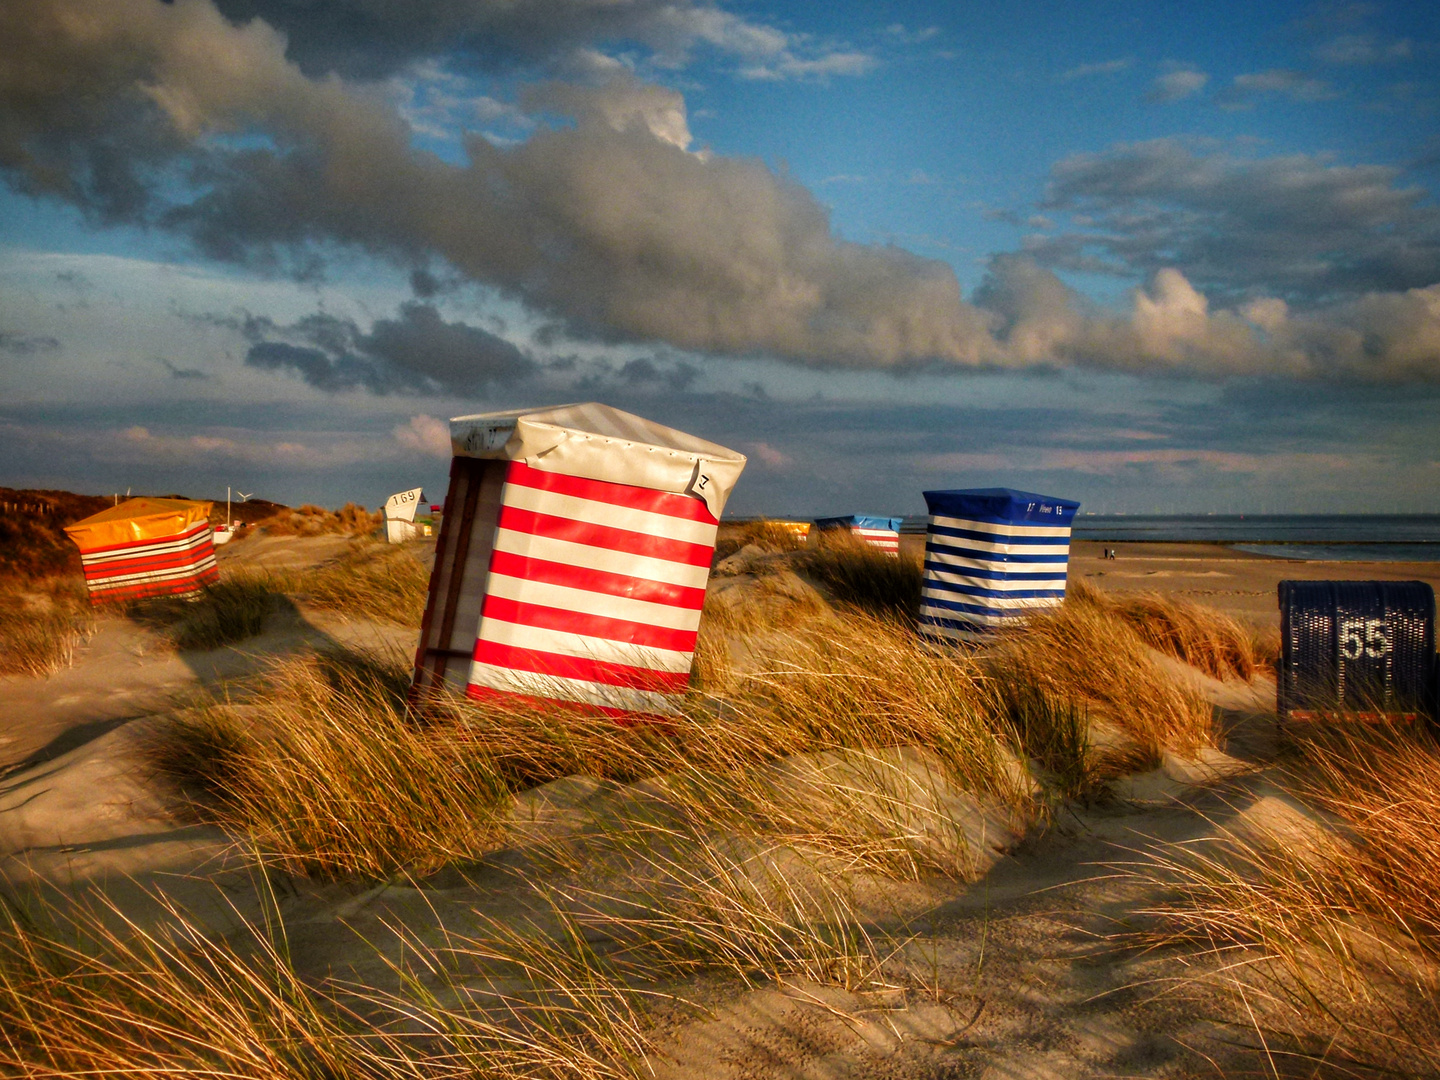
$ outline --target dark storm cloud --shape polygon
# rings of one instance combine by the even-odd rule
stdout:
[[[252,343],[246,353],[246,364],[257,369],[293,372],[318,389],[333,392],[361,388],[380,395],[407,392],[445,392],[469,395],[491,386],[512,383],[534,372],[535,365],[512,343],[471,325],[446,322],[434,307],[416,301],[402,305],[398,318],[377,320],[367,335],[352,321],[317,312],[289,326],[279,326],[264,318],[249,317],[241,327]]]
[[[1151,273],[1165,266],[1181,266],[1190,281],[1227,299],[1262,294],[1305,302],[1424,287],[1440,282],[1440,212],[1422,188],[1404,185],[1400,169],[1376,165],[1344,166],[1306,155],[1246,159],[1221,152],[1204,153],[1180,140],[1163,139],[1065,159],[1054,167],[1044,210],[1084,213],[1092,224],[1052,238],[1037,239],[1026,249],[1034,258],[1049,265],[1076,270]]]
[[[447,53],[483,68],[500,69],[543,64],[596,44],[638,43],[658,53],[664,61],[674,63],[698,43],[750,58],[767,57],[783,51],[789,42],[781,31],[752,23],[709,4],[669,0],[409,0],[218,0],[218,8],[235,23],[259,18],[283,31],[289,39],[289,55],[311,76],[336,71],[351,77],[372,78],[390,74],[421,58]]]

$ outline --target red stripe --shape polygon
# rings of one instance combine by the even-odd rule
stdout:
[[[548,698],[495,689],[490,687],[471,684],[466,689],[466,696],[471,699],[503,705],[514,704],[539,710],[547,710],[557,706],[566,711],[582,715],[599,716],[615,720],[625,727],[636,721],[653,721],[672,724],[675,718],[658,714],[639,712],[569,700]]]
[[[693,653],[698,635],[698,631],[686,631],[609,617],[586,614],[487,595],[484,600],[481,616],[482,622],[493,619],[527,626],[578,634],[646,647]]]
[[[520,461],[512,461],[507,472],[507,482],[523,486],[710,524],[719,524],[702,499],[607,481],[592,480],[534,469]]]
[[[526,580],[575,588],[597,593],[623,597],[675,607],[697,610],[703,607],[706,590],[533,558],[496,550],[491,555],[490,571]]]
[[[196,535],[205,530],[211,530],[212,546],[213,548],[213,528],[207,523],[202,523],[183,533],[162,537],[128,541],[119,544],[81,549],[83,555],[104,553],[154,545],[179,542],[192,539]]]
[[[502,506],[498,519],[498,528],[694,566],[710,566],[713,554],[713,546],[683,541],[506,506]]]
[[[173,579],[162,582],[142,582],[115,588],[90,592],[91,603],[106,603],[171,595],[187,595],[201,591],[204,586],[214,584],[218,579],[218,574],[211,572],[195,577]]]
[[[159,571],[198,565],[208,558],[213,558],[213,554],[206,553],[197,557],[191,554],[177,553],[176,554],[129,560],[92,563],[82,567],[87,578],[93,576],[110,576]]]
[[[483,640],[477,641],[474,656],[477,661],[516,671],[532,672],[541,675],[583,680],[611,686],[672,694],[683,693],[688,686],[689,672],[667,672],[537,650],[521,648]]]

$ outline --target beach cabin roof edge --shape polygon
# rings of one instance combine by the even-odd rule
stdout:
[[[509,410],[454,418],[450,421],[451,447],[456,457],[520,461],[538,470],[613,482],[700,498],[717,520],[748,459],[741,453],[600,403],[577,403],[540,409]],[[627,451],[617,456],[616,449]]]

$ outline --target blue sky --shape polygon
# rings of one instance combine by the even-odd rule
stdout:
[[[731,504],[732,513],[919,512],[924,487],[1007,485],[1072,497],[1094,512],[1440,512],[1440,9],[1418,4],[765,4],[663,0],[389,1],[39,0],[0,12],[0,484],[221,495],[227,483],[285,501],[378,503],[392,490],[423,482],[438,499],[445,480],[444,419],[487,409],[597,398],[733,446],[752,458]]]

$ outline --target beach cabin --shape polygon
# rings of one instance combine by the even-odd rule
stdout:
[[[862,515],[850,515],[838,517],[818,518],[813,522],[817,533],[838,530],[846,530],[856,538],[889,554],[898,557],[900,530],[904,520],[899,517],[881,517]]]
[[[64,528],[80,549],[85,580],[92,605],[162,596],[188,596],[219,580],[210,521],[212,502],[141,497],[127,500]]]
[[[1282,722],[1355,720],[1414,720],[1422,715],[1437,718],[1434,589],[1424,581],[1367,581],[1281,580],[1277,588],[1281,619],[1281,654],[1277,676],[1277,712]]]
[[[1065,594],[1071,524],[1079,502],[1005,488],[924,491],[930,516],[927,529],[920,620],[922,632],[937,638],[966,641],[981,640],[996,629],[1021,623],[1033,611],[1060,606]]]
[[[413,692],[418,695],[445,685],[474,699],[513,698],[559,703],[619,718],[673,713],[687,686],[719,519],[746,459],[732,450],[608,406],[590,403],[461,417],[451,420],[452,468],[417,656]]]
[[[422,488],[416,488],[394,494],[387,499],[384,505],[384,538],[389,543],[400,543],[415,539],[422,534],[416,523],[417,510],[423,505],[427,505]]]

